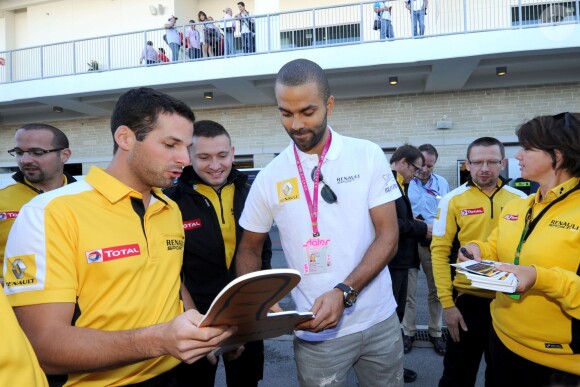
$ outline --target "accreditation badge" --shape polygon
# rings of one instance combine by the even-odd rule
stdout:
[[[331,272],[331,266],[330,239],[326,239],[319,237],[311,237],[303,245],[304,264],[303,269],[304,274],[316,274]]]

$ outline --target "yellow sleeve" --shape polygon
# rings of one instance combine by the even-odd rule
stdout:
[[[536,268],[537,276],[536,281],[532,288],[543,292],[549,297],[559,303],[564,311],[572,317],[576,319],[580,319],[580,276],[573,272],[558,267],[548,268],[532,265]]]
[[[450,208],[452,204],[449,197],[445,196],[441,201],[438,208],[437,215],[434,222],[432,242],[430,247],[432,259],[433,273],[437,289],[438,296],[444,309],[454,306],[453,295],[453,288],[450,267],[450,256],[454,240],[458,232],[456,222]]]

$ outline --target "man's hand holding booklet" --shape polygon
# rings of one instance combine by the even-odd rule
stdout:
[[[456,267],[458,273],[464,274],[471,282],[472,286],[479,288],[509,293],[515,293],[518,283],[517,277],[512,273],[500,271],[496,268],[498,262],[482,260],[483,261],[477,261],[470,259],[469,260],[450,265]],[[462,248],[461,253],[465,256],[469,258],[470,255],[465,248]]]

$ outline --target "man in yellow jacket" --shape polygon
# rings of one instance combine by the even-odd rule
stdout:
[[[487,354],[488,335],[491,325],[489,305],[496,292],[473,288],[465,276],[459,273],[453,279],[449,264],[456,262],[458,248],[472,240],[485,240],[497,225],[501,210],[513,198],[526,196],[519,191],[508,186],[500,174],[505,167],[505,152],[503,144],[493,137],[481,137],[468,146],[466,166],[470,173],[468,181],[442,198],[434,224],[431,250],[434,276],[445,319],[450,335],[447,339],[447,349],[444,359],[444,371],[438,387],[457,386],[474,386],[482,354]]]
[[[70,157],[71,152],[68,139],[62,131],[51,125],[34,123],[25,125],[17,130],[15,136],[15,146],[7,152],[15,157],[19,171],[12,176],[14,183],[0,189],[0,268],[3,264],[5,247],[9,232],[22,206],[39,194],[53,190],[75,181],[74,177],[63,172],[64,165]],[[3,281],[2,276],[0,272],[0,283]]]

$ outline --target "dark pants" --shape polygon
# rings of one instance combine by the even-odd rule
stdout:
[[[402,321],[404,316],[406,303],[408,282],[408,269],[394,269],[388,268],[391,276],[393,292],[394,298],[397,304],[396,312],[400,322]]]
[[[491,328],[489,343],[490,361],[488,368],[490,371],[491,384],[495,387],[504,387],[524,386],[528,387],[559,386],[580,386],[580,376],[549,368],[530,361],[510,351],[501,341],[498,337],[493,328]]]
[[[488,349],[489,333],[491,328],[490,299],[463,294],[455,299],[455,304],[461,313],[469,331],[463,331],[460,326],[460,341],[455,343],[449,334],[446,341],[447,347],[443,362],[444,366],[443,375],[439,382],[439,387],[461,387],[474,386],[483,354],[488,365],[489,363],[489,353]],[[490,379],[489,368],[486,368],[486,374],[485,387],[493,386]],[[524,385],[519,383],[515,385]]]
[[[256,341],[244,344],[245,349],[239,358],[232,361],[224,361],[227,385],[229,387],[247,387],[258,386],[258,382],[263,378],[264,352],[263,341]],[[218,365],[212,365],[205,357],[190,365],[182,366],[179,374],[180,386],[211,387],[215,386],[215,377]]]
[[[250,53],[255,52],[255,39],[253,35],[253,33],[242,33],[242,42],[243,52],[246,53]]]

